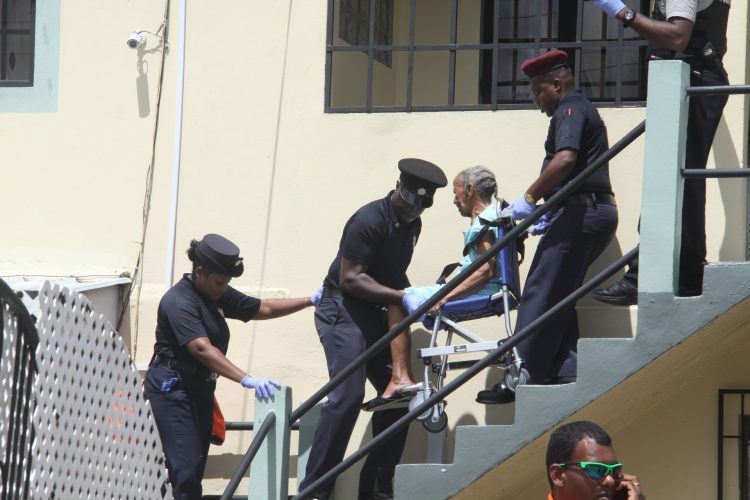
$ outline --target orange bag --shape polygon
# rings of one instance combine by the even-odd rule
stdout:
[[[213,445],[222,445],[225,439],[226,431],[225,420],[215,396],[214,397],[213,424],[211,438],[210,440]]]

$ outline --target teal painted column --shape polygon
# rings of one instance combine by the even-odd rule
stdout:
[[[261,446],[250,467],[249,500],[286,500],[288,496],[289,466],[290,434],[289,418],[291,411],[291,387],[282,387],[277,393],[275,397],[266,402],[256,399],[254,421],[257,430],[270,412],[275,414],[276,419],[274,425]]]
[[[639,293],[676,293],[678,284],[683,182],[681,174],[684,164],[688,102],[686,91],[689,81],[689,66],[681,61],[652,61],[649,65],[648,89],[640,235],[639,280]]]

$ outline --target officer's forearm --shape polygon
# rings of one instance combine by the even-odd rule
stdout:
[[[685,18],[673,18],[667,21],[661,21],[652,19],[647,16],[637,13],[630,26],[644,38],[650,42],[661,48],[665,48],[676,51],[683,51],[687,46],[693,30],[694,23]],[[623,11],[617,17],[622,19]]]
[[[301,297],[298,298],[263,299],[258,311],[253,319],[260,320],[271,319],[295,313],[312,305],[311,297]]]
[[[403,296],[403,292],[391,288],[383,285],[378,282],[366,273],[359,273],[354,276],[342,277],[340,285],[343,291],[350,294],[365,300],[381,304],[390,304],[399,305]]]
[[[197,359],[205,368],[220,375],[238,383],[246,373],[241,369],[235,365],[217,348],[211,344],[205,336],[188,342],[186,346],[191,355]]]
[[[529,188],[526,192],[537,200],[546,195],[556,187],[560,186],[569,175],[575,165],[577,158],[577,152],[573,150],[562,150],[556,153],[542,173],[537,179]]]

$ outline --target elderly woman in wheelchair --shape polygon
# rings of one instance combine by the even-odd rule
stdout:
[[[429,348],[419,350],[419,356],[426,361],[423,382],[415,383],[409,366],[394,367],[394,377],[386,390],[379,396],[363,404],[363,409],[370,411],[391,408],[410,399],[412,405],[418,404],[429,396],[434,389],[429,379],[430,360],[432,356],[440,356],[442,363],[431,367],[438,375],[437,389],[441,388],[447,368],[461,363],[447,363],[448,355],[457,352],[454,346],[449,346],[453,333],[471,342],[462,352],[495,350],[497,342],[486,342],[457,323],[468,319],[504,314],[507,333],[512,335],[507,312],[516,307],[520,289],[518,273],[518,248],[515,241],[502,249],[438,302],[422,320],[426,327],[433,331]],[[461,171],[453,181],[454,203],[461,215],[471,219],[470,228],[464,232],[464,256],[459,263],[447,266],[438,280],[438,284],[404,289],[403,307],[393,306],[388,308],[389,328],[392,328],[442,287],[446,279],[457,267],[463,269],[483,254],[512,227],[512,219],[503,210],[509,205],[497,195],[497,183],[494,173],[486,167],[474,166]],[[443,409],[446,403],[442,402],[419,418],[428,430],[441,431],[447,421]],[[512,388],[525,382],[527,376],[518,357],[512,353],[506,364]],[[437,335],[440,330],[448,330],[446,347],[437,347]],[[543,232],[543,222],[532,229],[532,234]],[[409,352],[397,358],[409,360]]]

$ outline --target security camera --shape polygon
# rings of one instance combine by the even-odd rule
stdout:
[[[142,32],[133,32],[128,38],[126,42],[128,47],[132,49],[136,49],[145,43],[145,37]]]

